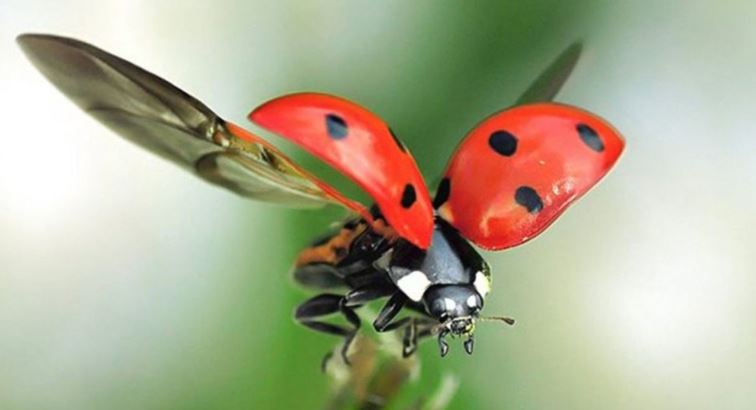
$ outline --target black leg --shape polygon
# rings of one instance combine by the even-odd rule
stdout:
[[[474,340],[472,333],[464,343],[464,348],[467,354],[470,355],[473,353],[474,341]]]
[[[406,358],[415,352],[417,343],[417,325],[416,318],[405,317],[389,323],[382,328],[379,332],[389,332],[404,327],[403,346],[403,357]]]
[[[294,268],[293,275],[295,281],[304,286],[320,289],[330,289],[345,285],[344,277],[341,272],[331,264],[318,262],[301,265]]]
[[[418,338],[430,336],[433,332],[433,328],[437,325],[436,321],[423,317],[405,317],[397,320],[393,320],[403,307],[413,305],[406,303],[409,301],[404,294],[400,292],[396,292],[389,300],[380,312],[373,324],[375,328],[378,332],[385,332],[395,330],[404,327],[405,329],[403,340],[403,357],[408,357],[416,351]],[[423,328],[418,328],[419,324]],[[422,312],[427,315],[424,310]]]
[[[339,311],[341,296],[334,294],[321,294],[307,300],[297,307],[295,314],[295,319],[301,322],[309,319],[321,317]]]
[[[419,323],[415,320],[414,325],[406,327],[403,339],[403,355],[405,358],[410,356],[415,353],[419,344],[419,341],[433,335],[436,327],[437,323],[433,322]]]
[[[417,324],[415,320],[411,320],[408,326],[406,326],[404,330],[403,343],[403,349],[402,354],[405,359],[410,356],[417,350],[417,330],[418,332]]]
[[[419,340],[432,335],[438,324],[435,320],[422,317],[412,317],[400,324],[403,320],[396,321],[387,327],[390,327],[395,324],[401,325],[392,327],[397,328],[404,324],[403,345],[403,357],[408,357],[415,353],[417,349]]]
[[[348,365],[352,365],[348,358],[348,350],[356,335],[361,325],[361,322],[359,318],[352,308],[346,306],[344,297],[340,302],[340,309],[342,314],[353,327],[349,334],[346,335],[345,340],[342,346],[341,352],[342,360]]]
[[[328,362],[332,359],[333,355],[333,351],[330,351],[325,354],[321,360],[320,369],[322,373],[325,373]]]
[[[445,357],[447,355],[449,348],[448,344],[445,340],[445,338],[449,331],[447,329],[443,329],[439,334],[438,339],[438,341],[440,352],[441,357]]]
[[[394,293],[395,289],[391,286],[382,283],[375,285],[368,285],[354,289],[345,295],[345,305],[349,307],[356,307],[377,299],[391,295]]]
[[[417,340],[420,340],[433,335],[434,331],[435,327],[436,329],[437,324],[434,323],[434,324],[420,328],[418,328],[417,335]]]
[[[386,331],[386,328],[401,310],[408,298],[401,292],[395,292],[393,295],[384,306],[373,323],[375,329],[379,332]]]
[[[395,330],[406,326],[410,323],[411,319],[410,317],[405,317],[397,320],[395,320],[384,327],[381,331],[382,332],[387,332]]]
[[[404,327],[403,346],[403,357],[408,357],[416,351],[418,339],[424,337],[431,335],[437,323],[436,321],[425,317],[405,317],[397,320],[393,320],[403,307],[411,305],[406,303],[408,300],[404,294],[400,292],[396,292],[389,300],[380,312],[374,323],[375,329],[379,332],[386,332],[398,329]]]
[[[344,327],[324,322],[317,321],[311,320],[306,321],[301,321],[300,323],[305,326],[313,330],[334,335],[347,337],[352,332]]]
[[[350,364],[347,355],[348,350],[361,323],[354,310],[344,304],[345,298],[341,296],[333,294],[321,294],[306,301],[297,308],[295,314],[295,319],[303,325],[314,330],[334,335],[343,336],[345,340],[341,350],[342,357],[347,364]],[[352,329],[317,320],[316,319],[339,311],[353,327]]]

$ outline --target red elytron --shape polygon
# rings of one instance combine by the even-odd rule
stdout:
[[[618,132],[602,119],[588,112],[569,106],[550,103],[542,103],[516,107],[491,116],[470,132],[453,156],[444,177],[437,201],[440,215],[458,229],[464,237],[484,248],[496,250],[517,246],[536,236],[551,224],[571,203],[585,193],[609,171],[621,154],[625,144]]]
[[[276,98],[254,109],[248,117],[263,128],[285,137],[350,178],[370,195],[377,206],[371,209],[343,195],[296,164],[264,139],[220,118],[205,105],[164,80],[120,58],[88,44],[73,39],[46,35],[23,35],[17,40],[32,62],[54,84],[84,110],[127,139],[175,163],[202,178],[243,196],[290,206],[340,205],[358,214],[343,223],[339,229],[302,251],[295,264],[294,276],[299,283],[321,289],[348,289],[346,294],[323,293],[308,300],[297,308],[295,318],[309,328],[346,338],[340,355],[348,362],[348,348],[362,321],[354,310],[371,301],[389,298],[372,325],[380,332],[404,329],[403,355],[413,354],[419,339],[436,334],[442,356],[448,351],[445,335],[467,336],[463,348],[472,354],[475,320],[496,319],[512,324],[512,319],[479,315],[491,284],[490,268],[469,242],[490,250],[514,247],[540,234],[574,201],[599,181],[617,161],[625,145],[619,133],[599,117],[574,107],[549,103],[569,75],[580,53],[580,45],[570,46],[517,101],[516,106],[489,117],[471,131],[453,155],[433,201],[411,154],[382,119],[353,102],[326,94],[304,93]],[[323,321],[324,316],[340,312],[349,326]],[[403,307],[409,307],[416,315],[397,318]]]
[[[324,94],[304,93],[276,98],[255,109],[249,116],[253,122],[294,142],[355,181],[375,200],[383,215],[399,236],[424,249],[429,246],[433,227],[433,211],[427,188],[411,154],[385,123],[378,117],[364,108],[348,100]]]

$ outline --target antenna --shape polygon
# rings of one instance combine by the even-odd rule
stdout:
[[[515,320],[513,318],[500,316],[482,316],[477,319],[483,321],[498,321],[503,322],[511,326],[515,324]]]

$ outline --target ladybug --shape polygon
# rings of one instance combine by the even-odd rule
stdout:
[[[355,310],[373,300],[388,299],[372,324],[378,332],[403,330],[403,356],[412,355],[420,339],[436,335],[442,357],[448,353],[447,336],[464,338],[464,350],[473,353],[475,324],[481,320],[499,320],[513,325],[511,318],[480,315],[491,288],[491,269],[475,248],[500,250],[517,246],[537,236],[609,171],[623,152],[624,140],[604,119],[578,108],[551,102],[578,60],[580,45],[569,46],[544,72],[513,107],[489,116],[467,134],[450,159],[433,200],[409,150],[382,119],[354,102],[327,94],[301,93],[278,97],[259,106],[248,115],[251,122],[292,141],[350,178],[376,201],[371,208],[348,198],[292,161],[264,139],[220,118],[205,105],[168,82],[112,54],[73,38],[25,33],[17,41],[34,65],[79,107],[122,136],[210,182],[246,197],[302,208],[335,203],[352,212],[353,217],[301,252],[294,265],[293,275],[298,283],[325,291],[296,307],[294,318],[307,328],[344,337],[341,354],[348,364],[348,347],[362,323]],[[346,325],[336,325],[323,319],[336,312],[346,318]],[[413,314],[398,318],[405,308]]]

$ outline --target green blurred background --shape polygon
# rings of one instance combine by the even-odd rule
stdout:
[[[338,94],[359,102],[385,118],[409,146],[432,187],[458,140],[480,119],[510,103],[568,43],[583,38],[586,52],[558,100],[587,108],[609,119],[626,137],[629,147],[614,173],[537,240],[513,251],[488,254],[494,270],[494,289],[485,311],[515,316],[516,327],[479,326],[475,355],[465,356],[458,342],[442,361],[433,342],[421,345],[422,369],[417,379],[407,384],[396,406],[402,408],[435,389],[444,374],[455,374],[461,383],[450,408],[747,409],[756,408],[756,134],[754,124],[756,81],[756,6],[753,2],[669,1],[597,2],[585,1],[345,1],[59,2],[0,0],[0,105],[4,124],[0,149],[0,409],[135,409],[139,408],[302,409],[321,408],[329,394],[328,379],[318,371],[319,360],[338,340],[305,330],[291,321],[291,310],[309,294],[293,285],[287,273],[297,252],[343,213],[288,210],[244,200],[204,183],[115,136],[65,99],[27,62],[13,40],[19,33],[33,31],[73,36],[102,47],[171,80],[232,121],[245,124],[245,113],[266,99],[294,91],[312,90]],[[270,137],[310,167],[332,174],[276,137]]]

